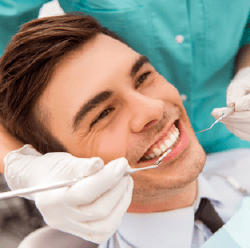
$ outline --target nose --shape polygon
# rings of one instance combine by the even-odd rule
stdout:
[[[148,129],[158,123],[163,117],[164,106],[164,102],[162,100],[150,98],[144,95],[140,94],[132,94],[134,95],[130,95],[129,101],[130,105],[130,109],[132,113],[131,120],[131,128],[132,132],[137,132],[135,133],[141,132]]]

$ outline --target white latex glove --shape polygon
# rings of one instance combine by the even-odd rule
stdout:
[[[233,79],[230,83],[227,92],[227,107],[235,107],[235,112],[229,116],[225,118],[220,121],[226,125],[227,129],[237,136],[244,140],[250,141],[250,83],[250,67],[247,67],[240,70]],[[221,115],[224,110],[225,112],[225,108],[215,108],[212,112],[213,118],[218,119]]]
[[[105,165],[99,157],[88,159],[77,158],[67,153],[49,153],[42,155],[29,145],[25,145],[20,149],[9,153],[4,159],[5,165],[5,178],[9,186],[12,190],[40,185],[82,177],[83,179],[72,186],[60,188],[33,194],[25,197],[32,198],[47,224],[51,227],[65,232],[70,233],[96,243],[104,243],[117,229],[123,216],[131,202],[133,186],[133,179],[129,176],[123,176],[128,167],[128,161],[124,158],[117,159]]]

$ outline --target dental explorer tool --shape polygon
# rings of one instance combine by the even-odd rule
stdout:
[[[234,111],[234,107],[227,107],[228,109],[223,113],[222,114],[209,128],[196,132],[194,133],[198,133],[203,132],[209,130],[217,123],[221,120],[232,114]]]
[[[74,179],[62,181],[50,184],[43,185],[27,188],[11,191],[0,193],[0,201],[3,200],[20,196],[21,195],[30,194],[34,193],[41,192],[48,190],[59,188],[72,185],[83,179],[84,178],[74,178]],[[148,169],[152,169],[158,167],[161,163],[163,159],[164,158],[170,153],[172,149],[168,149],[154,164],[155,165],[145,167],[143,168],[139,168],[133,169],[135,168],[128,169],[123,176],[130,175],[139,171],[145,170]]]
[[[145,167],[143,168],[132,168],[126,171],[124,175],[124,176],[129,175],[130,175],[139,171],[142,171],[143,170],[156,168],[160,165],[163,159],[170,153],[172,149],[168,149],[154,164],[155,165]]]

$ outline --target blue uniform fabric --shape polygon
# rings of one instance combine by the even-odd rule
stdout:
[[[180,94],[186,95],[187,99],[184,104],[195,132],[209,127],[215,121],[211,114],[212,109],[226,106],[226,89],[234,74],[234,61],[239,49],[250,42],[250,19],[249,15],[250,7],[249,0],[169,0],[124,0],[120,1],[114,0],[58,0],[61,6],[65,12],[80,11],[97,18],[101,24],[116,32],[120,36],[134,49],[140,53],[147,56],[154,67],[171,83],[179,90]],[[26,0],[22,1],[6,0],[0,2],[0,54],[10,37],[15,34],[19,25],[37,17],[40,8],[46,1],[40,0],[32,1]],[[217,152],[235,148],[250,148],[250,143],[242,140],[230,133],[223,124],[217,124],[210,130],[196,135],[207,153]],[[178,43],[175,38],[179,35],[183,36],[184,41]]]

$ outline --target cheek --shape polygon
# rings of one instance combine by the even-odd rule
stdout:
[[[162,89],[160,92],[158,88],[158,90],[160,95],[161,95],[161,99],[166,101],[167,102],[177,105],[181,110],[181,117],[180,117],[186,130],[188,131],[188,136],[192,136],[195,137],[195,135],[185,108],[181,99],[178,91],[175,87],[162,77],[162,80],[159,82],[158,87]]]
[[[174,86],[164,79],[165,80],[161,82],[161,86],[162,90],[160,91],[159,91],[163,99],[164,99],[179,106],[182,106],[184,108],[182,101],[180,97],[180,95],[178,91]]]
[[[154,81],[152,85],[151,85],[142,92],[142,94],[152,98],[159,99],[163,100],[165,102],[169,102],[175,104],[184,108],[180,95],[177,89],[171,84],[162,76],[157,76]]]
[[[127,151],[128,139],[128,135],[126,131],[127,129],[123,128],[123,126],[122,121],[120,125],[116,123],[115,125],[115,123],[101,132],[97,139],[94,140],[94,147],[92,153],[91,151],[91,156],[96,156],[101,157],[105,164],[106,164],[112,160],[122,157],[126,157]]]
[[[189,119],[187,115],[186,110],[180,97],[179,91],[171,84],[165,80],[166,81],[161,83],[165,86],[162,87],[162,91],[160,91],[160,92],[162,99],[166,101],[176,105],[181,109],[182,117],[185,121],[185,122],[189,123]]]

